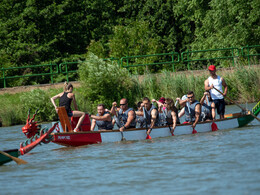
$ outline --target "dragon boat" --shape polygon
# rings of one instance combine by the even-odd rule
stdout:
[[[90,131],[90,120],[87,114],[80,128],[81,132],[73,132],[78,120],[78,118],[72,118],[70,122],[64,107],[57,108],[60,121],[53,123],[51,128],[43,128],[34,121],[35,115],[37,114],[37,110],[30,120],[30,111],[29,111],[26,125],[21,129],[27,138],[27,140],[21,143],[19,149],[5,150],[4,152],[14,157],[26,154],[38,145],[42,144],[53,143],[65,146],[71,146],[73,147],[93,144],[124,141],[125,140],[129,141],[151,139],[162,137],[174,136],[200,133],[237,128],[245,126],[256,118],[260,111],[260,100],[251,111],[253,112],[244,110],[241,113],[227,114],[224,119],[220,119],[212,121],[199,122],[196,127],[196,130],[191,127],[191,124],[181,124],[177,125],[173,133],[171,133],[171,126],[166,126],[154,127],[149,137],[146,133],[147,129],[145,128],[139,128],[127,129],[122,132],[118,130],[110,130]],[[12,159],[0,153],[0,165],[12,161]]]
[[[90,121],[87,114],[81,128],[81,132],[72,132],[77,123],[77,119],[73,119],[70,123],[67,116],[65,108],[59,108],[58,114],[59,114],[60,121],[57,125],[54,132],[51,134],[52,138],[51,142],[61,145],[66,146],[81,146],[85,145],[102,143],[113,142],[118,142],[124,140],[141,140],[157,138],[162,137],[182,135],[189,134],[201,133],[220,130],[224,130],[233,128],[237,128],[245,126],[256,118],[260,111],[260,100],[251,111],[253,112],[244,110],[241,113],[227,114],[224,119],[220,119],[212,121],[199,122],[196,127],[196,130],[191,127],[191,124],[181,124],[177,125],[172,135],[171,131],[171,127],[167,126],[154,127],[151,132],[149,137],[146,133],[147,129],[145,128],[139,128],[127,129],[122,132],[118,130],[110,130],[90,131]]]

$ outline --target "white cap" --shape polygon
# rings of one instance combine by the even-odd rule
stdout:
[[[185,100],[187,99],[187,95],[183,95],[185,96],[181,96],[183,97],[180,99]]]

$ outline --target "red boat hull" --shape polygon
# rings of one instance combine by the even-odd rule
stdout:
[[[67,134],[61,133],[57,133],[53,134],[53,140],[52,142],[60,145],[76,147],[74,146],[80,146],[84,145],[101,143],[102,142],[100,133],[99,132],[95,132],[87,134],[79,132],[80,133],[65,133]]]

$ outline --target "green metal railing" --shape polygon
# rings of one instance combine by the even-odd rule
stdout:
[[[59,70],[61,74],[66,74],[66,80],[69,81],[69,73],[76,73],[77,71],[77,64],[78,66],[79,62],[64,62],[60,64],[59,65]],[[65,68],[65,72],[64,70]]]
[[[190,68],[190,63],[199,61],[203,61],[225,59],[232,60],[234,66],[235,62],[235,58],[240,56],[243,57],[247,57],[249,66],[250,64],[250,57],[256,56],[260,56],[260,54],[256,48],[260,48],[260,45],[255,45],[251,46],[246,46],[241,48],[241,53],[239,48],[231,48],[211,49],[207,50],[187,51],[180,54],[176,52],[157,54],[146,55],[130,56],[122,57],[121,59],[117,58],[113,58],[105,59],[103,60],[111,60],[112,64],[116,63],[120,67],[130,69],[128,68],[144,66],[159,65],[171,64],[173,72],[175,72],[175,64],[178,63],[187,64],[188,71]],[[3,80],[3,87],[5,88],[8,79],[11,79],[27,77],[50,76],[51,80],[51,83],[53,83],[53,76],[60,74],[66,74],[66,80],[69,81],[69,74],[73,73],[77,73],[78,67],[79,62],[64,62],[58,65],[50,63],[51,64],[36,65],[20,67],[16,67],[2,68],[0,69],[2,77],[0,77],[0,80]],[[24,74],[14,75],[16,70],[29,69],[29,73]],[[206,57],[196,58],[197,55],[209,56],[211,57]],[[43,72],[39,73],[39,69],[37,72],[37,68],[42,70]],[[142,63],[146,61],[148,63]]]
[[[153,54],[148,55],[130,56],[122,57],[121,60],[121,67],[129,69],[131,67],[146,66],[155,65],[172,64],[172,68],[174,73],[175,71],[174,64],[180,62],[180,57],[179,53],[175,52],[170,52],[172,53]],[[131,60],[134,59],[134,62],[136,59],[143,58],[143,59],[146,58],[161,57],[161,56],[168,57],[166,56],[170,57],[171,60],[169,61],[161,61],[157,59],[156,62],[147,63],[141,64],[133,64],[133,61],[131,64]],[[126,63],[126,65],[124,65],[124,60]],[[177,56],[177,60],[173,60],[176,58]]]
[[[111,61],[112,62],[112,66],[116,61],[116,63],[118,66],[119,68],[121,63],[119,58],[115,58],[111,57],[113,58],[103,59],[105,61]]]
[[[241,48],[241,52],[242,56],[247,57],[249,66],[250,64],[250,57],[253,56],[260,56],[260,53],[252,54],[250,54],[250,49],[255,48],[260,48],[260,45],[254,45],[252,46],[246,46]]]
[[[51,83],[53,83],[53,76],[57,74],[58,74],[58,66],[59,65],[50,63],[51,64],[35,65],[20,67],[16,67],[2,68],[0,69],[2,73],[2,77],[0,77],[1,80],[3,80],[4,89],[5,88],[7,83],[7,79],[21,78],[24,77],[34,77],[41,76],[50,75],[51,79]],[[46,68],[44,67],[49,67],[49,72],[40,73],[36,73],[26,74],[22,75],[8,76],[8,71],[26,69],[31,69],[31,72],[33,72],[33,69],[42,68]]]
[[[239,56],[239,48],[222,48],[220,49],[213,49],[205,50],[189,51],[189,50],[181,53],[181,61],[185,63],[187,63],[188,69],[189,71],[190,69],[190,62],[201,61],[215,60],[220,59],[232,59],[233,63],[233,67],[234,65],[234,58]],[[231,52],[231,56],[224,56],[226,55],[215,57],[203,58],[195,59],[191,59],[192,57],[191,55],[195,53],[209,53],[216,52],[219,51],[227,51]],[[186,55],[186,60],[185,58]],[[235,55],[236,54],[238,55]]]

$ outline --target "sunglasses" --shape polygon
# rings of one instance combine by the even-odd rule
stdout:
[[[192,97],[188,97],[186,98],[191,99],[195,96],[190,96]]]
[[[125,106],[127,104],[120,104],[120,106]]]

